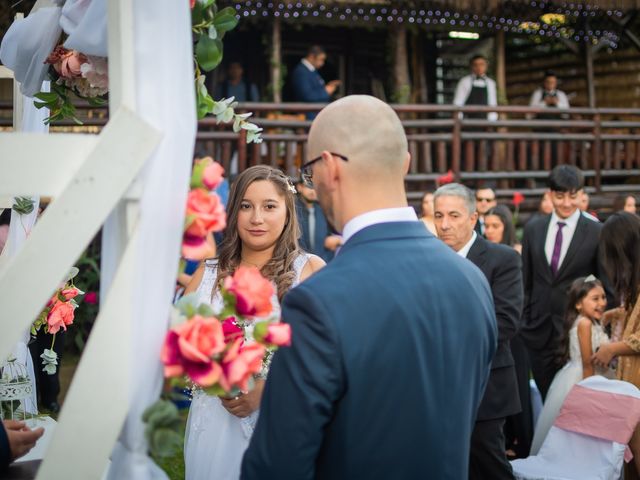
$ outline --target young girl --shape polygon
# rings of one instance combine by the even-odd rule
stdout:
[[[288,290],[325,264],[320,258],[303,252],[298,247],[299,230],[294,204],[294,189],[288,178],[279,170],[266,166],[253,166],[239,175],[231,188],[227,209],[227,229],[217,259],[205,262],[194,275],[185,293],[196,291],[201,302],[210,302],[216,311],[222,304],[219,287],[227,276],[232,275],[240,265],[258,267],[263,275],[274,283],[278,295],[272,299],[275,313],[279,311],[279,302]],[[190,409],[185,436],[185,463],[187,479],[237,479],[240,475],[240,464],[256,423],[264,382],[264,378],[256,378],[254,390],[232,398],[220,398],[207,395],[201,391],[195,393]]]
[[[565,318],[564,333],[559,351],[559,360],[564,366],[555,376],[547,395],[543,409],[536,425],[531,451],[531,455],[537,454],[547,434],[554,422],[567,395],[573,386],[583,379],[596,374],[613,378],[613,371],[607,368],[595,367],[591,362],[592,355],[602,345],[607,344],[609,340],[600,323],[607,304],[605,292],[600,281],[592,275],[585,278],[578,278],[573,282],[568,295],[568,304]]]

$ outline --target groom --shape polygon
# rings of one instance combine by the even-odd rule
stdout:
[[[430,478],[459,480],[467,477],[470,437],[477,410],[485,388],[497,340],[496,323],[490,290],[482,273],[425,230],[412,208],[407,207],[404,178],[409,166],[408,142],[399,118],[388,105],[370,96],[348,96],[325,107],[313,122],[309,136],[309,160],[302,168],[303,179],[314,187],[327,218],[342,234],[344,244],[332,263],[289,293],[283,302],[283,318],[292,328],[292,346],[276,352],[263,395],[260,417],[242,465],[242,479],[371,479]]]

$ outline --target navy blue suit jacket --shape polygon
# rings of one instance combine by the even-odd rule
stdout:
[[[317,71],[318,70],[310,71],[301,61],[294,69],[292,73],[292,85],[296,101],[314,103],[328,102],[331,98],[325,89],[325,82]]]
[[[496,348],[497,329],[490,289],[481,271],[430,234],[421,222],[396,222],[369,226],[352,236],[331,263],[285,295],[282,318],[292,326],[292,346],[280,349],[275,355],[263,395],[259,420],[242,463],[242,479],[375,479],[426,478],[459,480],[467,477],[470,437]]]

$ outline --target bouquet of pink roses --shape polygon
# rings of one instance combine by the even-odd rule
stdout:
[[[175,378],[180,382],[185,378],[212,395],[231,395],[252,390],[254,376],[260,374],[264,364],[277,347],[290,345],[291,334],[289,325],[269,316],[273,314],[272,299],[275,291],[272,283],[263,277],[257,268],[239,267],[234,275],[226,278],[222,290],[224,306],[220,312],[214,312],[209,304],[198,304],[196,294],[187,295],[177,302],[174,317],[179,321],[167,333],[161,355],[166,377]]]
[[[78,305],[75,299],[78,295],[83,295],[84,293],[73,285],[73,279],[79,271],[76,267],[73,267],[64,284],[58,288],[43,310],[35,321],[31,327],[31,335],[35,336],[40,329],[44,327],[45,332],[53,335],[51,349],[45,349],[41,355],[43,370],[50,375],[55,374],[57,367],[57,354],[53,349],[57,332],[62,328],[65,332],[68,326],[72,324],[74,319],[74,312]]]

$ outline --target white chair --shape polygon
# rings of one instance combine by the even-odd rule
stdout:
[[[513,472],[516,479],[523,480],[620,480],[627,444],[635,426],[640,420],[640,390],[630,383],[593,376],[578,383],[569,393],[555,422],[543,443],[538,455],[512,461]]]

